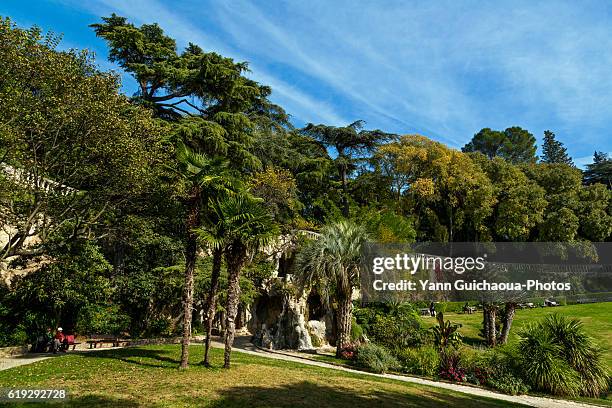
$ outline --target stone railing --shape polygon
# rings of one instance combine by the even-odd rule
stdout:
[[[58,192],[62,195],[67,195],[76,192],[77,190],[71,187],[62,184],[50,179],[33,175],[32,173],[23,169],[15,168],[6,164],[0,163],[0,170],[8,176],[12,180],[21,185],[44,191],[48,193],[52,191]]]

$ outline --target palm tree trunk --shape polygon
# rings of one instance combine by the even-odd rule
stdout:
[[[504,315],[505,313],[504,320],[502,330],[500,335],[499,344],[506,344],[508,339],[509,334],[512,324],[515,313],[516,307],[516,303],[512,302],[508,302],[505,306]]]
[[[194,272],[195,270],[197,246],[197,236],[193,230],[199,226],[200,218],[200,187],[194,186],[190,193],[190,198],[188,204],[188,212],[186,220],[187,237],[185,251],[185,257],[186,261],[184,278],[183,313],[183,329],[182,348],[180,368],[185,370],[188,366],[189,354],[189,348],[191,333],[193,302]]]
[[[216,249],[213,253],[213,261],[211,277],[211,284],[206,306],[206,333],[204,357],[203,364],[209,367],[209,354],[211,339],[212,327],[215,315],[220,274],[221,270],[222,256],[222,250]]]
[[[350,294],[348,297],[344,297],[340,299],[336,313],[337,327],[336,356],[340,357],[341,352],[351,343],[350,335],[351,331],[352,315],[353,305]]]
[[[226,256],[226,261],[229,275],[228,282],[228,295],[226,310],[225,344],[224,359],[224,368],[230,368],[231,353],[235,334],[235,320],[237,315],[240,292],[239,278],[242,267],[246,259],[246,249],[241,243],[234,244]]]
[[[495,347],[497,334],[496,331],[496,309],[495,305],[491,304],[484,304],[483,309],[485,324],[485,335],[488,346]]]

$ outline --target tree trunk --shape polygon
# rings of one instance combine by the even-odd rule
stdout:
[[[340,358],[341,351],[351,344],[351,340],[350,336],[351,332],[352,312],[353,306],[350,294],[348,297],[340,300],[336,311],[337,315],[336,319],[337,323],[336,350],[336,356]]]
[[[499,344],[506,344],[508,339],[509,334],[512,324],[515,313],[516,303],[512,302],[505,303],[504,318],[502,330],[500,335]]]
[[[224,368],[230,368],[231,353],[235,334],[235,321],[238,309],[240,290],[239,279],[241,270],[246,258],[246,247],[240,243],[234,243],[229,251],[226,255],[226,262],[229,276],[228,281],[228,295],[226,310],[225,340],[224,363]]]
[[[340,169],[341,182],[342,186],[342,195],[343,213],[344,217],[348,218],[350,213],[349,209],[348,194],[346,165],[342,165]]]
[[[491,304],[484,304],[483,307],[485,330],[484,332],[487,343],[487,345],[491,347],[495,347],[496,343],[496,335],[497,337],[496,328],[496,309],[495,305]]]
[[[187,237],[185,251],[185,257],[186,261],[184,278],[185,280],[184,285],[183,308],[183,329],[182,348],[180,368],[185,370],[188,366],[189,352],[189,348],[191,333],[193,301],[194,274],[196,261],[197,247],[197,238],[194,229],[198,227],[200,222],[200,187],[194,186],[191,191],[188,206],[188,212],[186,222]]]
[[[203,364],[209,367],[209,353],[211,341],[212,326],[214,321],[215,316],[220,273],[221,272],[222,254],[222,250],[216,249],[213,253],[213,261],[211,277],[211,284],[209,293],[206,304],[206,320],[205,324],[206,330],[205,347]]]

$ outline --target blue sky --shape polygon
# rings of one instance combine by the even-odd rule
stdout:
[[[127,17],[137,24],[157,22],[183,46],[190,41],[238,60],[249,61],[253,78],[273,87],[273,100],[289,111],[297,127],[309,122],[343,125],[358,119],[366,120],[368,126],[402,134],[419,133],[458,148],[468,142],[476,131],[484,127],[500,129],[516,125],[530,130],[541,144],[543,130],[553,130],[579,165],[591,162],[593,150],[612,151],[612,1],[503,2],[457,1],[414,2],[400,1],[246,1],[43,0],[39,1],[3,0],[0,4],[0,15],[10,16],[21,26],[35,25],[64,34],[63,47],[88,48],[96,52],[102,69],[118,69],[106,60],[107,50],[103,41],[97,39],[88,25],[113,12]],[[124,75],[124,90],[131,94],[135,89],[133,81]]]

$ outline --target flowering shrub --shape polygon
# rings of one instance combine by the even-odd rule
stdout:
[[[357,350],[355,346],[354,345],[350,345],[341,350],[340,355],[341,358],[347,360],[354,360],[356,356],[357,352]]]
[[[480,367],[476,367],[466,373],[466,381],[478,385],[485,385],[488,380],[490,375],[489,370]]]
[[[443,379],[455,382],[462,382],[466,381],[466,376],[465,369],[461,367],[461,358],[459,353],[455,351],[449,350],[445,350],[440,353],[440,364],[439,377]]]
[[[441,369],[439,374],[440,378],[450,381],[457,382],[465,382],[466,378],[465,370],[459,367],[449,367],[451,368]]]

